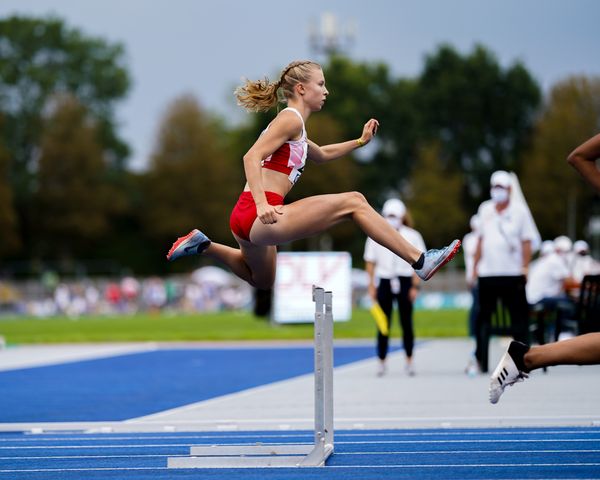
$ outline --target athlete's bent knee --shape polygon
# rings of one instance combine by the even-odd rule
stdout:
[[[353,191],[345,193],[346,199],[349,204],[353,210],[363,207],[368,204],[367,200],[363,194],[357,191]]]

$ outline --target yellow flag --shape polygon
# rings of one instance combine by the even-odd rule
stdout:
[[[389,334],[387,318],[385,314],[378,303],[376,301],[370,309],[370,311],[381,334],[387,336]]]

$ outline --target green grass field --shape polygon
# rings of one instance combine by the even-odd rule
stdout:
[[[223,312],[219,313],[186,315],[153,314],[141,314],[126,316],[87,317],[76,320],[60,317],[44,319],[20,318],[0,319],[0,333],[9,345],[41,343],[164,341],[220,341],[253,340],[295,340],[312,338],[313,329],[311,324],[286,325],[273,325],[266,319],[258,318],[247,312]],[[449,337],[463,337],[467,335],[467,310],[443,310],[439,311],[416,311],[414,316],[416,338]],[[335,322],[334,333],[336,339],[373,338],[376,330],[375,323],[367,310],[355,310],[349,322]],[[391,334],[394,338],[399,336],[398,320],[395,316]]]

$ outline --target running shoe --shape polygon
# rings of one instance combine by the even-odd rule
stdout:
[[[180,237],[174,242],[166,257],[168,261],[173,261],[183,256],[199,254],[203,252],[211,243],[209,238],[197,229],[195,229],[185,236]]]
[[[457,239],[452,242],[449,246],[441,249],[430,249],[424,253],[424,263],[423,267],[415,271],[420,278],[425,281],[430,279],[438,270],[452,259],[458,251],[462,242]]]
[[[520,342],[512,341],[490,378],[489,395],[490,403],[495,404],[498,402],[506,387],[525,380],[529,376],[525,369],[523,362],[523,356],[529,350],[528,346]]]

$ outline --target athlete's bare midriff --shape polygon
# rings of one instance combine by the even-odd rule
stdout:
[[[288,194],[293,185],[289,180],[287,175],[273,170],[262,168],[261,172],[263,191],[270,191],[278,194],[284,197]],[[249,185],[246,183],[244,191],[250,191]]]

